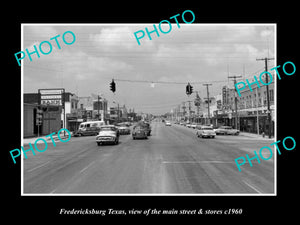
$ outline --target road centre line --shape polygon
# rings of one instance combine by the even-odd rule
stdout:
[[[50,160],[46,162],[33,168],[28,170],[27,172],[31,172],[37,169],[42,167],[51,162]]]
[[[91,166],[95,161],[92,162],[87,166],[81,170],[80,169],[79,175],[81,173]]]
[[[219,161],[162,161],[162,163],[166,164],[170,164],[175,163],[173,164],[179,163],[177,164],[184,163],[182,164],[187,163],[198,163],[196,164],[203,163],[232,163],[234,162]]]
[[[244,180],[242,180],[245,184],[257,192],[257,193],[262,194],[262,192],[260,191],[252,185],[251,185]]]
[[[71,185],[66,185],[66,184],[70,184],[71,181],[72,183],[72,179],[78,175],[83,172],[91,166],[95,161],[92,162],[81,170],[80,171],[77,175],[76,173],[74,177],[69,179],[67,182],[67,183],[62,185],[62,184],[59,185],[54,189],[49,193],[52,194],[57,191],[57,190],[63,186],[69,186]]]

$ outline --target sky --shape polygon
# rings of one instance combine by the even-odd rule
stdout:
[[[108,100],[109,107],[114,105],[113,101],[139,112],[149,113],[160,115],[169,112],[184,101],[195,100],[195,93],[188,97],[185,92],[185,87],[189,81],[201,98],[206,98],[206,88],[203,83],[213,83],[209,87],[210,97],[221,93],[222,86],[227,85],[233,87],[233,81],[226,77],[237,75],[244,76],[239,81],[246,78],[250,79],[264,71],[264,62],[255,59],[267,57],[276,57],[275,46],[276,31],[274,24],[204,24],[196,23],[186,24],[182,22],[179,29],[173,22],[171,31],[165,35],[159,31],[159,38],[155,32],[151,34],[152,40],[148,38],[147,33],[141,40],[139,46],[133,33],[142,29],[145,33],[145,27],[153,31],[153,24],[39,24],[23,24],[23,38],[21,51],[34,51],[34,45],[39,49],[40,42],[49,41],[52,45],[52,51],[47,56],[40,53],[40,58],[35,54],[31,54],[32,62],[27,56],[22,60],[23,78],[23,93],[37,93],[40,88],[65,88],[66,92],[74,93],[80,97],[89,96],[93,93],[101,95]],[[67,31],[72,31],[76,38],[74,44],[66,45],[62,39],[62,35]],[[113,78],[116,84],[116,92],[112,93],[108,87]],[[70,43],[74,38],[69,34],[65,34],[65,40]],[[42,50],[47,53],[50,47],[46,44],[42,44]],[[61,50],[51,38],[60,35],[57,39],[60,45]],[[275,67],[275,61],[269,61],[269,68]],[[170,27],[163,24],[162,28],[165,32]]]

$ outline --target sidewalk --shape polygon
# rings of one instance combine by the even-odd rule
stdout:
[[[37,139],[42,138],[40,139],[45,139],[47,143],[51,143],[52,141],[50,135],[49,137],[45,137],[48,135],[45,135],[37,137],[23,138],[23,145],[28,145],[29,143],[34,144]],[[60,141],[57,135],[57,133],[53,135],[52,136],[52,137],[55,142],[59,142]],[[69,137],[67,133],[65,137],[64,138],[63,133],[61,133],[61,136],[60,136],[62,140],[68,139]],[[73,136],[73,132],[69,132],[71,133],[71,137]]]
[[[273,137],[270,138],[272,139],[269,139],[268,135],[264,135],[266,136],[264,137],[261,135],[256,134],[252,133],[244,132],[240,132],[239,136],[240,134],[240,136],[244,136],[246,137],[260,139],[265,140],[271,140],[275,138]]]

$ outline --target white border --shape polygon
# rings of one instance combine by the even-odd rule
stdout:
[[[24,162],[23,153],[21,150],[21,196],[277,196],[277,151],[275,151],[275,145],[274,147],[274,152],[276,152],[274,159],[274,193],[235,193],[231,194],[225,193],[219,193],[211,194],[213,193],[202,194],[194,193],[184,194],[152,193],[139,193],[133,194],[123,193],[125,194],[117,193],[102,194],[97,193],[93,194],[84,194],[80,193],[76,194],[72,193],[73,194],[63,193],[65,194],[52,193],[42,194],[36,193],[24,194],[23,175],[23,170]],[[24,37],[24,31],[23,26],[44,26],[42,25],[50,26],[109,26],[116,26],[149,25],[144,23],[137,24],[133,23],[122,24],[114,23],[115,24],[103,23],[92,24],[86,23],[71,23],[67,24],[53,23],[21,23],[21,49],[24,49],[23,41]],[[221,24],[217,23],[206,23],[202,24],[198,23],[194,23],[195,25],[212,26],[226,26],[230,25],[247,26],[274,26],[274,38],[275,66],[277,66],[277,23],[225,23]],[[23,98],[24,94],[23,83],[24,79],[23,78],[23,63],[21,63],[21,146],[23,146],[24,127],[23,118],[23,103],[24,99]],[[275,89],[275,109],[274,136],[274,140],[277,141],[277,76],[275,76],[274,91]]]

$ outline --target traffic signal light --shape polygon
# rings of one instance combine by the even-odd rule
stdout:
[[[186,94],[189,95],[189,90],[190,92],[189,87],[189,83],[186,87]]]
[[[116,90],[116,85],[114,81],[114,79],[112,79],[112,82],[110,84],[110,90],[114,93]]]
[[[189,82],[186,87],[186,93],[187,95],[191,95],[193,92],[193,88],[190,84]]]

